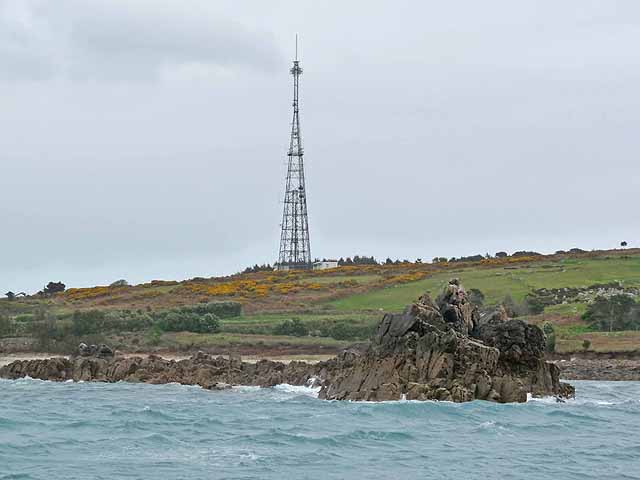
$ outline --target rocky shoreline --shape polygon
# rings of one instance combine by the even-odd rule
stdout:
[[[560,375],[563,379],[570,380],[623,381],[640,381],[640,359],[616,359],[572,358],[569,360],[561,360],[554,362],[560,368]]]
[[[425,295],[399,315],[389,314],[384,316],[370,345],[365,351],[347,350],[332,359],[313,364],[297,361],[286,363],[263,360],[255,363],[243,362],[240,357],[215,357],[202,353],[183,360],[167,360],[152,354],[146,358],[113,356],[107,346],[89,347],[82,345],[76,357],[17,361],[0,368],[0,377],[14,379],[27,376],[44,380],[63,381],[69,380],[82,381],[166,383],[197,385],[207,389],[223,389],[235,385],[251,385],[268,387],[283,383],[321,387],[319,397],[325,399],[361,401],[414,400],[440,400],[463,402],[478,399],[503,403],[527,401],[528,395],[566,397],[574,396],[573,386],[560,382],[560,367],[544,360],[545,337],[541,329],[519,320],[508,319],[503,308],[483,317],[469,300],[463,287],[454,278],[435,302]]]
[[[584,357],[576,357],[569,359],[552,360],[560,370],[560,378],[567,380],[618,381],[640,381],[640,359],[624,359]],[[242,361],[255,364],[261,361],[272,361],[276,363],[288,364],[295,361],[310,365],[335,358],[328,355],[297,355],[290,358],[283,356],[275,358],[255,356],[241,356]],[[50,360],[57,358],[68,359],[72,357],[62,357],[50,354],[32,353],[24,353],[0,357],[0,368],[15,362],[22,362]],[[142,354],[126,354],[118,355],[117,359],[136,358],[143,360],[150,357],[156,357],[166,361],[179,361],[191,359],[193,355],[167,353],[161,354],[146,353]],[[217,354],[209,356],[217,358]],[[222,356],[225,360],[229,356]]]
[[[284,383],[295,385],[314,385],[318,374],[322,373],[321,362],[315,365],[297,361],[286,364],[263,359],[255,363],[243,362],[240,357],[214,357],[201,352],[188,359],[178,360],[169,360],[153,355],[146,357],[123,357],[103,358],[75,356],[70,358],[58,357],[49,359],[27,360],[19,360],[0,368],[0,378],[14,379],[26,377],[55,381],[81,381],[149,383],[154,384],[177,383],[188,385],[198,385],[206,389],[221,389],[236,385],[247,385],[269,387]]]

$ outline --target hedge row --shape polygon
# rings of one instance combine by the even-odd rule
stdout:
[[[134,311],[128,310],[114,311],[98,310],[76,311],[71,314],[57,316],[50,313],[42,311],[30,316],[25,315],[17,318],[12,322],[6,321],[0,322],[0,335],[20,331],[27,332],[37,335],[43,335],[45,331],[52,336],[77,335],[88,335],[115,332],[132,332],[146,330],[152,327],[165,331],[187,331],[197,333],[214,333],[220,331],[220,319],[238,316],[242,313],[241,303],[236,302],[212,302],[196,305],[179,307],[155,312],[138,310]]]

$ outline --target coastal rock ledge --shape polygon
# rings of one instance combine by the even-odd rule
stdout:
[[[152,355],[145,357],[118,357],[78,356],[74,357],[16,361],[0,369],[0,377],[11,379],[26,377],[55,381],[74,380],[112,382],[123,381],[159,384],[172,382],[200,386],[207,389],[224,389],[234,385],[251,385],[268,387],[283,383],[321,387],[319,397],[325,399],[363,401],[416,400],[440,400],[462,402],[478,399],[499,402],[526,402],[528,394],[539,396],[573,397],[575,388],[559,381],[560,370],[556,365],[544,360],[545,337],[541,329],[518,319],[509,319],[502,308],[482,317],[475,306],[469,302],[463,287],[454,278],[434,303],[426,294],[400,314],[385,314],[370,345],[365,352],[346,350],[333,359],[315,364],[297,362],[284,363],[264,360],[254,363],[243,362],[239,357],[215,357],[202,353],[181,361],[168,360]]]

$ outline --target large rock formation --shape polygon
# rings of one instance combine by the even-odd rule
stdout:
[[[329,399],[383,401],[405,398],[411,400],[445,400],[459,402],[480,399],[501,402],[525,402],[528,394],[537,395],[573,396],[573,387],[559,382],[559,368],[543,359],[545,339],[542,329],[519,320],[508,320],[503,309],[482,319],[478,313],[477,308],[468,302],[464,290],[457,280],[452,280],[435,305],[428,296],[423,296],[400,315],[390,314],[385,315],[367,352],[363,354],[346,352],[339,356],[330,382],[326,382],[320,393],[321,398]]]
[[[237,358],[214,357],[201,353],[182,361],[166,360],[157,356],[141,357],[113,357],[108,347],[91,348],[81,344],[78,357],[17,361],[0,369],[0,377],[14,379],[27,376],[52,381],[74,380],[116,382],[175,383],[199,385],[207,389],[222,389],[234,385],[254,385],[266,387],[283,383],[321,386],[320,398],[326,399],[375,401],[408,399],[423,400],[432,399],[460,402],[480,399],[501,402],[524,402],[528,394],[566,396],[573,396],[573,387],[559,382],[559,368],[543,360],[545,337],[539,328],[518,320],[508,320],[503,309],[481,317],[457,280],[451,280],[435,303],[425,294],[401,314],[386,314],[382,320],[368,350],[363,353],[349,350],[329,361],[312,364],[301,362],[282,363],[264,360],[256,363],[246,363]]]

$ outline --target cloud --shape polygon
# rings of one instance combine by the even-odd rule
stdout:
[[[640,169],[637,159],[640,100],[637,86],[640,72],[634,47],[640,40],[640,2],[621,0],[614,4],[577,0],[429,2],[264,0],[0,0],[0,77],[3,103],[0,109],[0,217],[3,235],[0,253],[0,284],[4,289],[35,291],[48,281],[60,279],[73,286],[104,284],[123,277],[132,282],[231,273],[253,263],[272,262],[277,255],[291,102],[290,62],[295,32],[301,33],[302,107],[312,251],[314,256],[329,257],[360,254],[406,258],[467,255],[499,251],[601,248],[640,238],[637,204]]]
[[[0,78],[15,80],[25,79],[32,80],[39,80],[49,78],[55,73],[56,68],[54,54],[51,48],[52,40],[48,22],[39,16],[27,1],[1,1],[0,6]]]
[[[211,2],[185,2],[136,0],[132,2],[61,0],[54,3],[35,0],[6,0],[0,3],[0,70],[5,80],[42,80],[54,77],[100,81],[155,80],[165,77],[179,77],[226,74],[231,70],[244,69],[271,72],[279,62],[281,55],[272,34],[243,24],[215,7]]]

